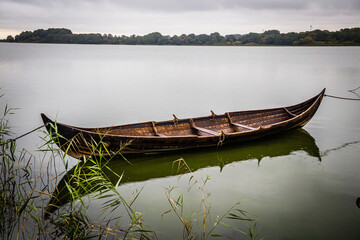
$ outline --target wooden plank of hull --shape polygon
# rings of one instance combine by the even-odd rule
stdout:
[[[59,139],[59,144],[61,149],[65,150],[71,141],[72,145],[68,154],[77,158],[82,156],[95,155],[98,154],[90,151],[89,144],[102,142],[110,152],[115,153],[120,152],[125,154],[170,151],[184,149],[217,146],[219,142],[226,144],[252,140],[291,129],[304,126],[313,117],[319,106],[325,92],[325,89],[316,96],[302,103],[295,105],[286,107],[270,109],[248,111],[232,112],[220,115],[216,115],[212,112],[211,116],[188,119],[181,119],[159,122],[151,122],[132,124],[103,128],[82,128],[56,123],[59,132],[65,139]],[[43,114],[41,114],[44,123],[56,124]],[[51,126],[47,124],[48,131],[51,131]]]

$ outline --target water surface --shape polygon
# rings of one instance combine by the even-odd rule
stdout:
[[[291,105],[310,98],[326,87],[328,94],[349,97],[359,97],[359,91],[352,93],[346,91],[360,86],[360,47],[237,47],[115,46],[32,44],[18,44],[0,43],[0,84],[5,95],[1,100],[1,110],[6,104],[20,109],[11,117],[14,134],[20,134],[41,125],[40,113],[43,112],[61,122],[86,127],[97,127],[152,120],[157,121],[171,119],[174,114],[181,118],[209,115],[211,110],[219,114],[229,111],[264,108]],[[360,102],[324,98],[323,102],[314,118],[302,129],[262,141],[217,149],[211,149],[164,155],[152,155],[128,159],[136,164],[128,166],[121,162],[112,162],[112,168],[119,173],[125,172],[125,180],[118,190],[130,198],[134,191],[144,188],[136,202],[137,210],[145,213],[144,222],[158,231],[160,239],[180,239],[182,235],[181,225],[173,215],[160,216],[169,208],[165,195],[165,187],[171,185],[178,186],[174,195],[183,193],[187,211],[199,209],[201,198],[199,192],[193,189],[189,192],[189,174],[179,178],[171,167],[172,161],[182,157],[189,163],[198,179],[210,176],[211,180],[206,186],[206,191],[212,193],[207,202],[212,206],[211,213],[212,221],[227,210],[239,199],[248,199],[240,204],[241,208],[258,216],[261,227],[260,235],[268,239],[360,239],[360,210],[355,203],[360,194],[360,143]],[[33,150],[41,142],[36,133],[20,140],[18,146]],[[236,238],[242,236],[222,226],[217,232]],[[95,200],[91,205],[91,214],[96,215],[101,202]],[[76,163],[76,159],[69,159],[72,165]],[[125,214],[118,211],[115,215]]]

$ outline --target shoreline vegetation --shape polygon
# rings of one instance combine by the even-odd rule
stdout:
[[[332,32],[327,30],[313,30],[315,31],[281,33],[277,30],[269,30],[262,33],[235,34],[231,34],[223,36],[216,32],[209,35],[205,34],[194,35],[196,34],[186,34],[170,36],[155,32],[142,36],[136,35],[127,36],[123,35],[119,36],[118,35],[94,33],[78,34],[72,33],[71,30],[63,28],[50,28],[46,30],[42,29],[31,31],[24,31],[14,37],[10,35],[5,39],[0,40],[2,42],[37,43],[50,43],[73,44],[101,44],[124,45],[183,45],[206,46],[360,46],[360,27],[356,28],[347,28]]]

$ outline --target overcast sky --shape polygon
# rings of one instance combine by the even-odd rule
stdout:
[[[265,30],[276,29],[282,32],[297,32],[309,30],[311,24],[313,29],[325,29],[333,31],[343,28],[360,27],[360,0],[0,0],[0,38],[6,38],[8,34],[14,35],[26,30],[31,30],[64,27],[70,29],[76,33],[111,33],[115,35],[128,35],[132,34],[143,35],[155,31],[160,32],[164,35],[185,34],[196,33],[194,34],[218,32],[223,35],[234,33],[242,34],[252,32],[260,33]]]

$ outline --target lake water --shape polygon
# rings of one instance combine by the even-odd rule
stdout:
[[[171,119],[173,114],[180,118],[209,115],[211,110],[219,114],[229,111],[265,108],[291,105],[307,99],[317,94],[326,86],[328,94],[359,99],[360,89],[352,93],[347,91],[360,86],[360,47],[255,47],[135,46],[26,44],[0,43],[0,84],[2,96],[0,107],[8,106],[18,108],[11,117],[14,134],[19,135],[41,125],[40,113],[44,113],[60,122],[85,127],[97,127],[153,120],[157,121]],[[190,174],[177,178],[171,163],[182,156],[186,160],[198,179],[212,178],[205,186],[205,192],[212,194],[206,201],[211,207],[208,230],[217,216],[225,213],[237,200],[243,200],[239,207],[256,216],[260,231],[260,236],[266,239],[360,239],[360,209],[355,202],[360,196],[360,102],[341,100],[325,97],[316,115],[304,128],[259,141],[227,147],[170,154],[152,155],[127,158],[135,164],[129,166],[120,161],[111,162],[111,167],[119,174],[124,173],[124,181],[118,190],[129,200],[132,193],[144,187],[135,204],[137,211],[145,212],[144,223],[157,231],[159,239],[182,239],[182,229],[179,220],[173,214],[160,215],[170,208],[165,193],[168,186],[177,186],[173,196],[183,193],[185,205],[184,216],[201,209],[201,194],[195,187],[188,192]],[[35,133],[19,140],[19,147],[34,151],[39,146],[41,133]],[[215,233],[237,238],[247,238],[233,230],[222,225]],[[90,202],[91,215],[95,216],[100,210],[101,201]],[[242,223],[229,222],[239,229],[246,229]],[[199,222],[194,225],[201,230],[201,216],[195,215]],[[71,165],[76,163],[75,159],[69,158]],[[113,216],[126,214],[116,211]]]

